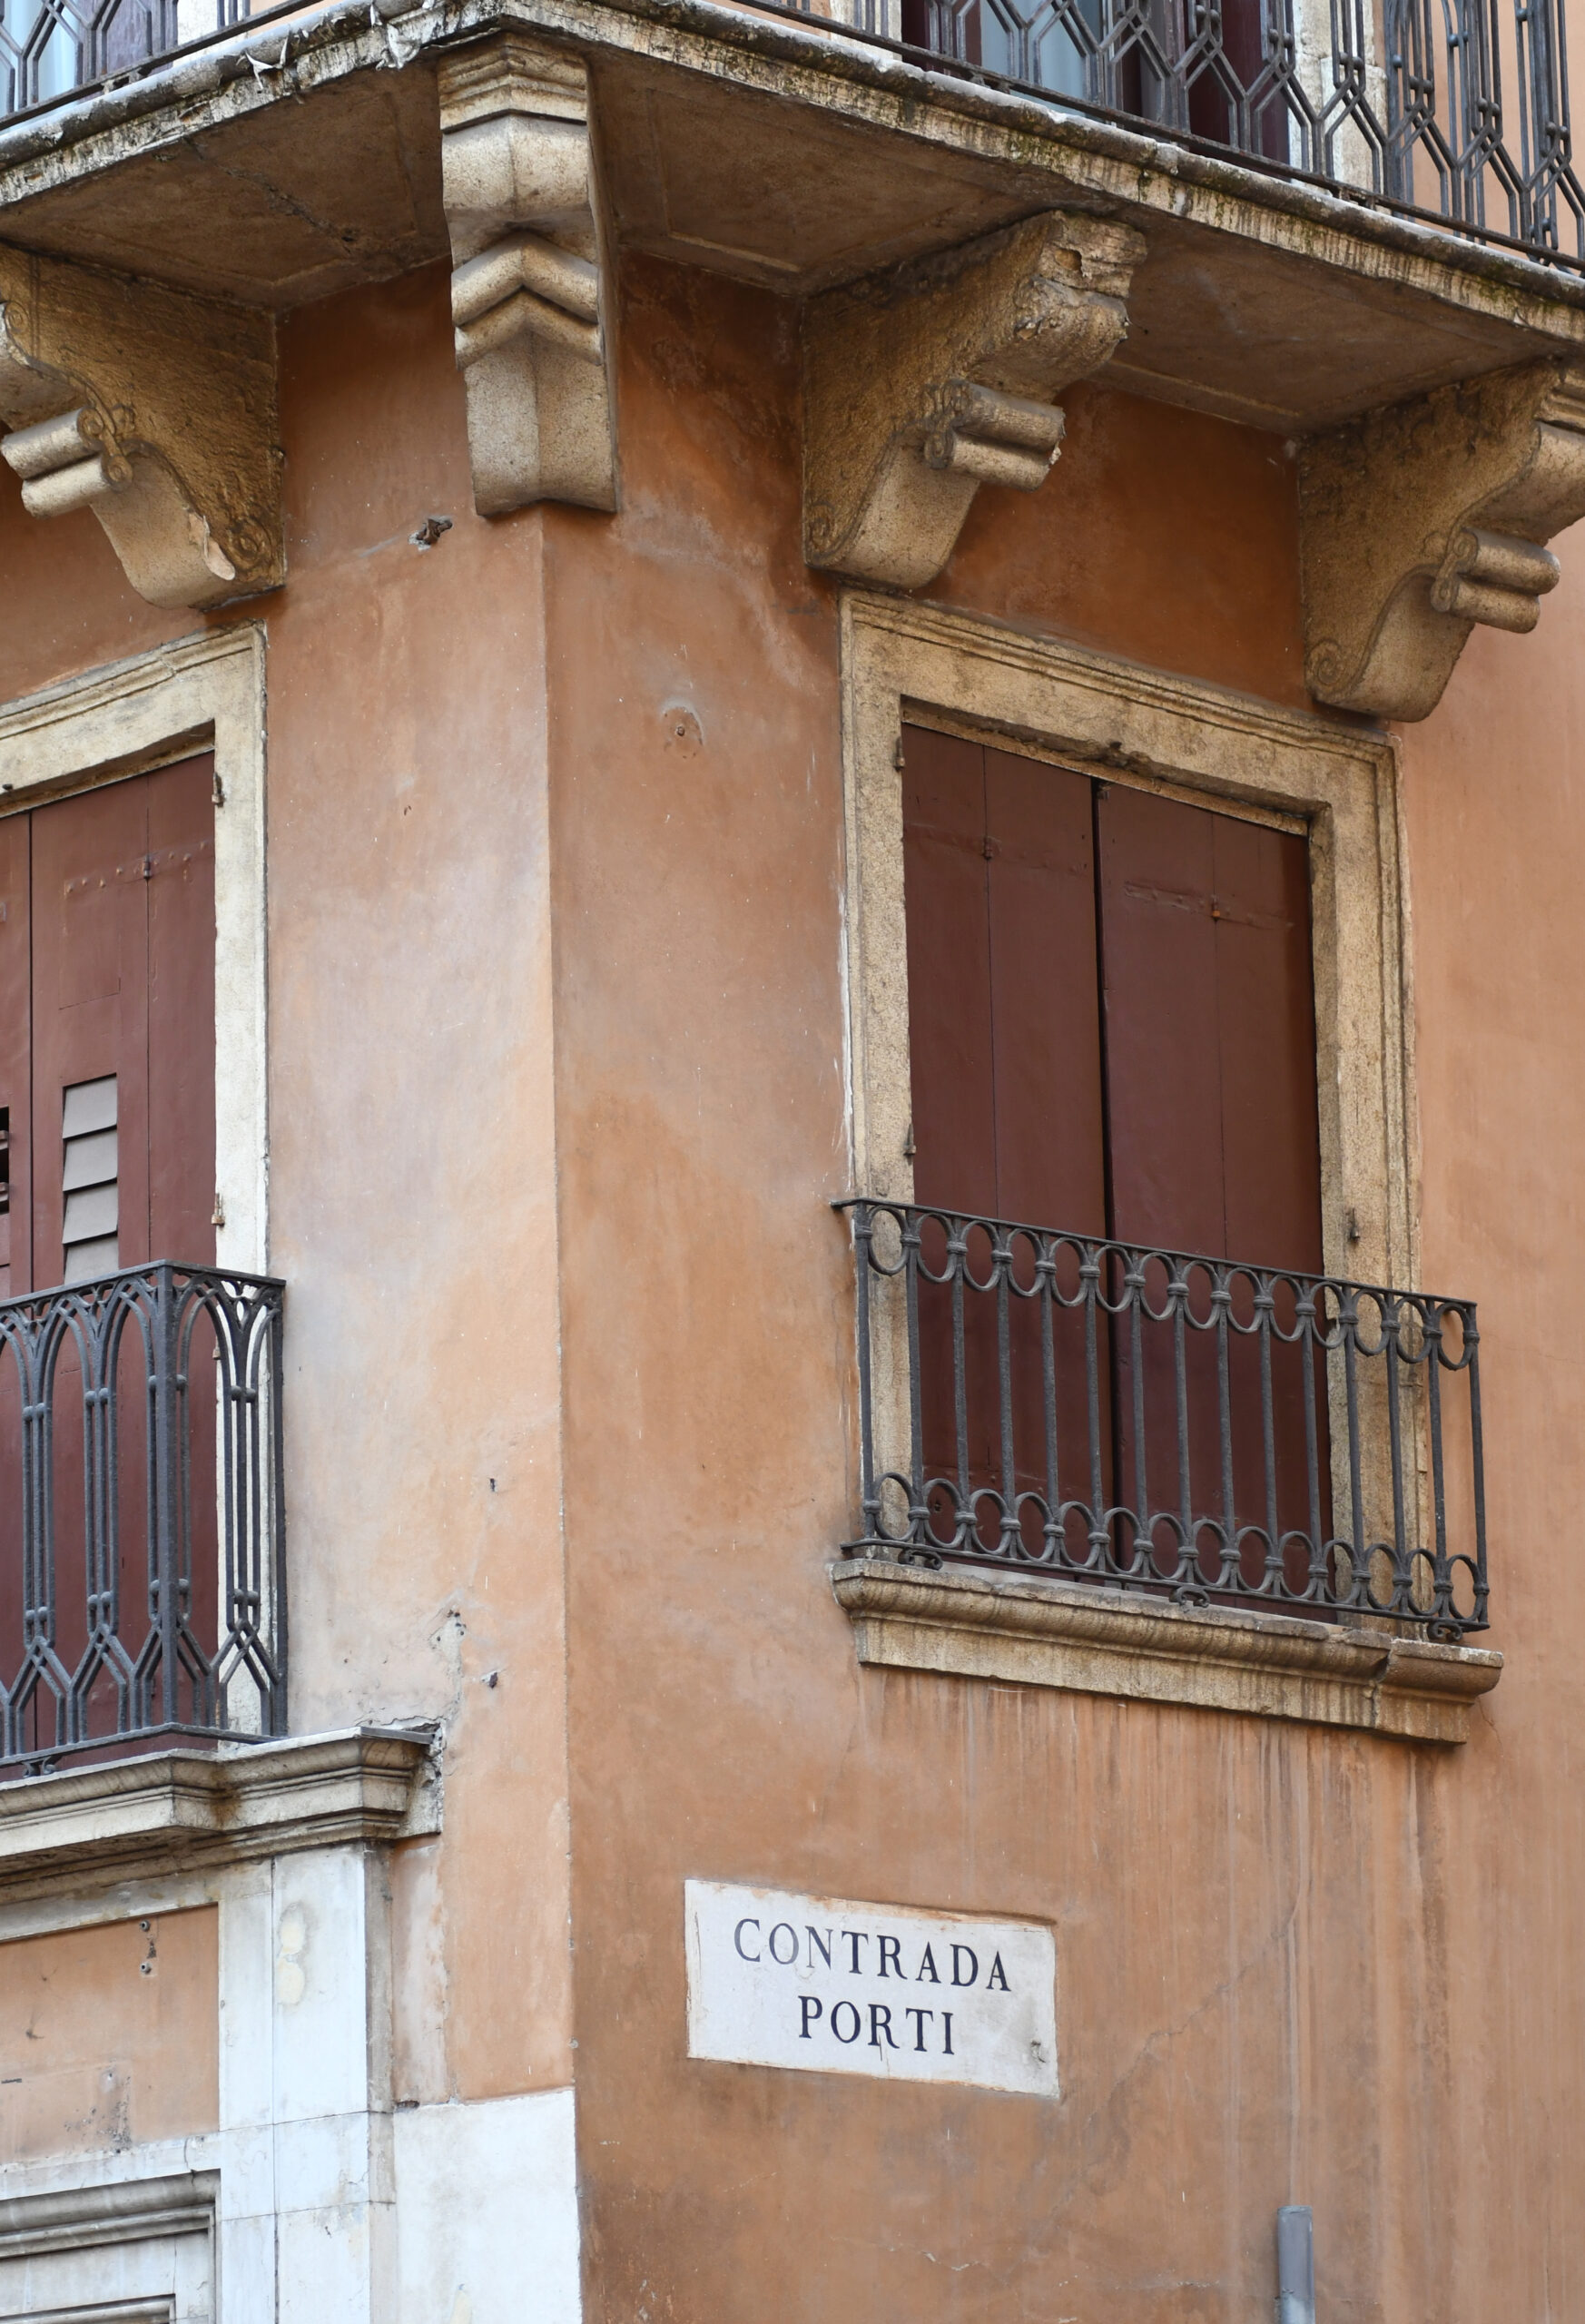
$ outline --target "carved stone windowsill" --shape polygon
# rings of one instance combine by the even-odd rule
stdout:
[[[188,1746],[0,1784],[0,1895],[84,1887],[324,1846],[383,1843],[438,1827],[438,1787],[425,1778],[431,1769],[431,1730],[362,1728],[209,1751]]]
[[[1135,1593],[1029,1576],[844,1559],[831,1567],[834,1594],[852,1621],[860,1662],[1347,1727],[1417,1741],[1452,1745],[1468,1739],[1471,1705],[1497,1684],[1503,1665],[1501,1653],[1273,1613],[1185,1607]]]

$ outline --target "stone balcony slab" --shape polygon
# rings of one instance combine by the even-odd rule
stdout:
[[[853,1624],[859,1660],[867,1665],[1017,1683],[1364,1730],[1403,1740],[1444,1745],[1468,1741],[1472,1705],[1499,1682],[1504,1658],[1490,1649],[1440,1644],[1388,1631],[1259,1611],[1177,1605],[1137,1592],[960,1567],[941,1570],[876,1561],[842,1560],[831,1567],[834,1594]]]
[[[207,1750],[186,1746],[0,1784],[0,1897],[61,1888],[84,1888],[319,1847],[389,1844],[397,1838],[438,1828],[438,1787],[432,1778],[433,1729],[360,1728],[300,1738]]]
[[[749,281],[797,299],[1053,209],[1087,212],[1142,231],[1148,248],[1130,297],[1130,334],[1105,376],[1133,390],[1287,434],[1330,428],[1366,409],[1491,370],[1585,350],[1585,281],[1520,253],[1028,97],[936,72],[822,25],[701,0],[437,0],[408,9],[349,3],[273,20],[0,131],[0,241],[279,311],[445,256],[436,59],[507,25],[564,42],[586,59],[618,242]]]

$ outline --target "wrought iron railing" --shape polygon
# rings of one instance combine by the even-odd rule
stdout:
[[[286,1645],[281,1446],[282,1285],[277,1281],[162,1263],[0,1304],[0,1766],[48,1767],[64,1755],[147,1747],[155,1738],[258,1738],[285,1731]]]
[[[1277,168],[1516,242],[1545,256],[1585,262],[1585,192],[1573,169],[1564,0],[858,0],[874,30],[891,12],[908,43],[995,75],[1234,153],[1262,168]]]
[[[1488,1595],[1476,1319],[1472,1303],[1137,1246],[888,1201],[857,1197],[836,1206],[851,1215],[857,1273],[861,1522],[846,1554],[930,1563],[950,1561],[1098,1583],[1188,1601],[1399,1619],[1448,1641],[1486,1626]]]

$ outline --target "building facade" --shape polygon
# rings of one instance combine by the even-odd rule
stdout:
[[[1147,12],[842,19],[704,0],[379,0],[223,20],[0,19],[0,1119],[8,1166],[0,1378],[0,2317],[120,2324],[1245,2323],[1278,2297],[1277,2211],[1312,2213],[1315,2299],[1288,2264],[1285,2323],[1579,2317],[1584,1830],[1569,1759],[1585,1598],[1569,1531],[1583,1390],[1566,1322],[1580,1215],[1585,760],[1585,309],[1556,17],[1500,26],[1510,112],[1446,166],[1403,112],[1403,23],[1361,24],[1362,64],[1271,1],[1168,35]]]

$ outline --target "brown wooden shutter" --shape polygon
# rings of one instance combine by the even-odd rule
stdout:
[[[1310,1274],[1321,1266],[1321,1205],[1307,849],[1303,837],[1119,785],[1099,785],[1097,799],[1112,1230],[1122,1240]],[[1231,1334],[1228,1368],[1233,1447],[1232,1477],[1224,1471],[1216,1344],[1213,1334],[1188,1334],[1187,1482],[1179,1458],[1173,1333],[1156,1326],[1144,1340],[1145,1430],[1141,1440],[1127,1339],[1117,1334],[1118,1491],[1131,1502],[1138,1497],[1139,1452],[1144,1452],[1149,1504],[1246,1525],[1268,1521],[1260,1370],[1255,1341]],[[1279,1527],[1308,1524],[1302,1367],[1296,1353],[1274,1350],[1273,1394]],[[1209,1314],[1207,1277],[1192,1277],[1196,1313]],[[1148,1290],[1157,1306],[1165,1300],[1166,1271],[1155,1270]],[[1235,1315],[1251,1320],[1253,1296],[1243,1289]]]
[[[1098,1235],[1106,1231],[1090,783],[1071,772],[920,729],[905,730],[903,815],[916,1197],[921,1202]]]
[[[0,1297],[31,1288],[30,1047],[32,960],[30,921],[30,817],[20,814],[0,820],[0,1111],[4,1111],[6,1142],[7,1196],[4,1225],[4,1268],[0,1272]]]
[[[1303,837],[1119,785],[1097,787],[1113,1229],[1121,1238],[1316,1273],[1321,1265],[1319,1157],[1307,852]]]
[[[34,1265],[37,1285],[166,1256],[200,1265],[213,1258],[214,1072],[212,762],[205,756],[34,811],[32,837],[33,968],[32,1053]],[[84,1140],[114,1137],[114,1179],[91,1181],[67,1145],[67,1091]],[[87,1231],[114,1213],[114,1252],[97,1236],[88,1256],[106,1263],[71,1266],[67,1253],[77,1246],[66,1210],[75,1191]]]
[[[1098,1235],[1105,1232],[1105,1187],[1090,783],[1068,770],[911,728],[904,736],[903,810],[916,1200],[948,1209]],[[948,1295],[926,1286],[921,1295],[921,1384],[927,1467],[969,1491],[1008,1484],[1001,1465],[997,1319],[994,1300],[970,1294],[964,1311],[969,1443],[958,1444],[951,1366],[952,1328]],[[1049,1492],[1038,1308],[1016,1299],[1010,1308],[1015,1487]],[[1082,1317],[1067,1313],[1057,1318],[1058,1497],[1088,1497],[1091,1488]],[[989,1272],[989,1243],[972,1237],[969,1264],[982,1281]],[[940,1267],[945,1242],[927,1235],[926,1258]],[[947,1496],[935,1496],[931,1508],[943,1532]]]

